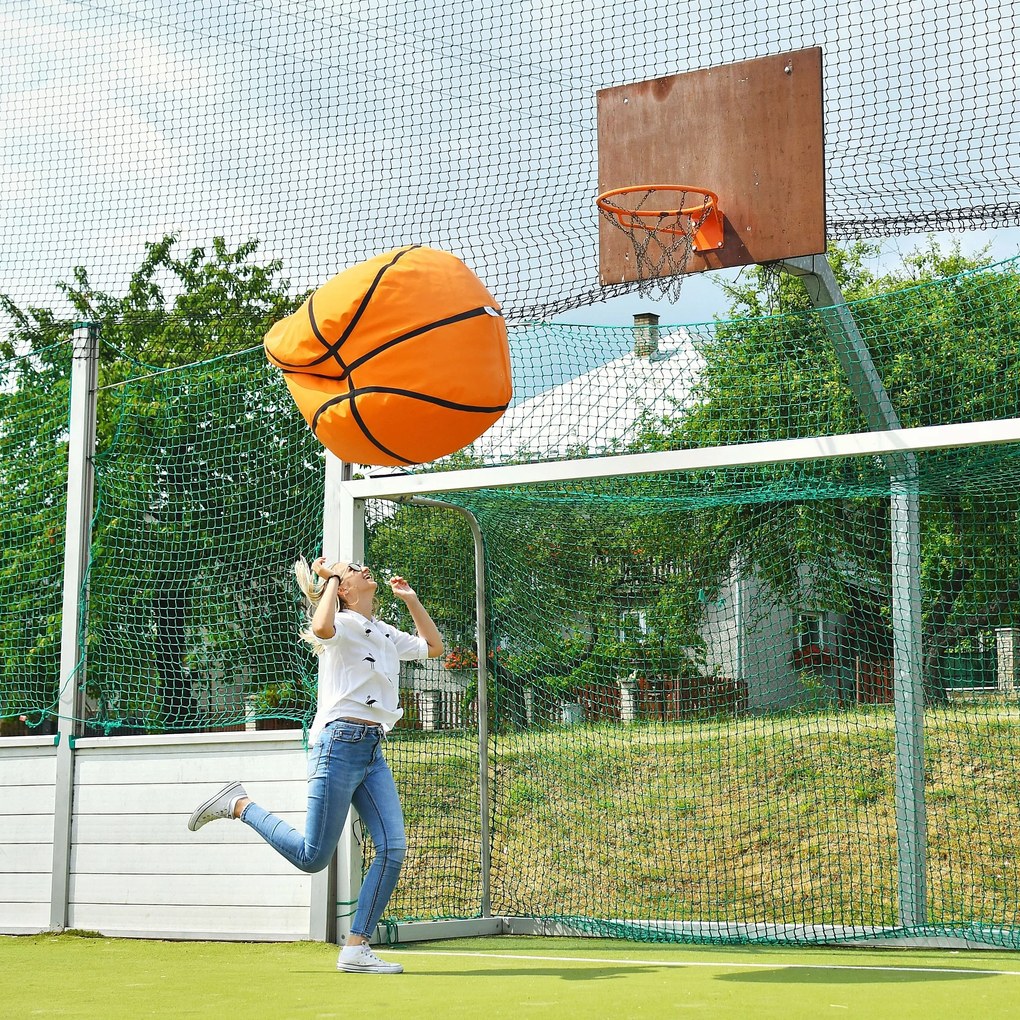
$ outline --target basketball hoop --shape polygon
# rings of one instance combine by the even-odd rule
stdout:
[[[639,293],[655,289],[665,292],[678,291],[692,255],[721,248],[724,242],[723,223],[718,196],[710,190],[693,185],[661,184],[630,186],[609,190],[599,195],[595,203],[607,220],[627,235],[633,247]]]
[[[721,247],[723,243],[723,225],[718,206],[718,196],[709,190],[689,185],[640,185],[614,189],[601,194],[595,202],[602,211],[615,218],[625,231],[634,229],[676,236],[691,237],[693,250],[699,252]],[[676,194],[681,196],[680,203],[670,203],[672,208],[663,208],[666,198]],[[688,195],[697,196],[701,201],[686,205]]]

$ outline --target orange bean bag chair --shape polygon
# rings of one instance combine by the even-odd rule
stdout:
[[[476,439],[504,413],[513,393],[506,326],[496,302],[475,274],[455,255],[426,247],[408,246],[350,267],[317,289],[298,311],[274,324],[263,341],[269,361],[279,367],[302,414],[323,445],[345,462],[372,465],[403,465],[427,462],[455,452]]]

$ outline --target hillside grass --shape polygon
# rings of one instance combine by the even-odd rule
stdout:
[[[492,800],[492,911],[496,914],[791,924],[894,925],[897,913],[894,717],[888,706],[846,711],[677,723],[599,724],[495,735],[489,757]],[[929,918],[934,925],[982,923],[1010,926],[1020,923],[1020,770],[1015,753],[1020,735],[1020,711],[1010,704],[966,704],[927,712],[925,737]],[[475,916],[480,900],[477,745],[471,734],[432,734],[391,741],[388,751],[404,800],[411,851],[389,913],[399,918]]]

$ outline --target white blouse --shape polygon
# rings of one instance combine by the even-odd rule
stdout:
[[[334,616],[334,636],[320,640],[323,646],[318,687],[317,711],[309,733],[309,743],[314,743],[326,725],[339,718],[355,718],[379,722],[388,733],[403,714],[399,701],[399,669],[401,660],[419,660],[428,658],[428,645],[423,637],[409,634],[375,618],[370,618],[346,608]]]

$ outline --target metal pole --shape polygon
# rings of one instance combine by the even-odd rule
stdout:
[[[481,917],[491,917],[491,830],[490,815],[488,697],[489,674],[487,665],[488,651],[487,639],[488,633],[486,606],[486,580],[484,539],[478,522],[474,515],[466,508],[439,500],[422,497],[412,497],[409,501],[412,505],[432,506],[452,510],[462,515],[468,522],[473,538],[475,567],[477,647],[477,686],[480,840],[479,854],[481,877]]]
[[[360,892],[363,862],[359,844],[354,837],[353,828],[357,815],[352,807],[337,849],[327,868],[312,876],[311,892],[310,939],[333,942],[348,935],[356,901]],[[343,559],[353,561],[362,559],[364,546],[364,500],[351,500],[343,491],[343,483],[352,478],[352,466],[325,452],[325,484],[323,518],[323,554],[332,561]]]
[[[894,702],[896,759],[895,792],[898,859],[898,891],[899,923],[906,928],[921,925],[927,921],[926,886],[927,829],[924,784],[924,720],[920,564],[920,509],[916,455],[912,453],[892,453],[882,459],[891,476],[890,518],[891,540],[891,616],[893,636]],[[873,431],[900,430],[901,423],[825,255],[781,261],[780,268],[802,280],[813,306],[821,310],[822,320],[864,416]]]
[[[352,465],[343,462],[338,475],[334,470],[332,487],[337,492],[337,514],[333,524],[327,526],[325,542],[336,543],[334,554],[332,544],[324,546],[324,551],[339,560],[363,562],[365,557],[365,500],[350,497],[343,485],[352,478]],[[338,848],[337,901],[342,908],[338,936],[344,938],[349,935],[356,904],[362,885],[364,858],[355,828],[358,823],[358,815],[352,805]],[[334,461],[336,467],[342,464],[327,453],[327,459]]]
[[[441,495],[485,489],[516,488],[525,485],[689,472],[851,458],[908,456],[904,450],[919,452],[1004,445],[1020,443],[1020,417],[997,420],[776,440],[559,460],[374,477],[351,481],[345,487],[354,498],[401,500],[412,496]]]
[[[898,430],[901,426],[890,397],[874,364],[870,353],[825,256],[809,256],[779,262],[784,271],[799,278],[804,285],[813,307],[823,310],[822,321],[834,345],[835,351],[857,401],[872,431]]]
[[[54,830],[52,863],[50,927],[55,930],[65,929],[68,923],[74,777],[74,738],[78,732],[81,715],[81,691],[84,675],[81,638],[85,617],[85,579],[89,560],[94,476],[93,458],[96,436],[96,402],[99,326],[91,321],[74,324],[69,418],[67,496],[65,531],[58,717],[59,726],[55,770]]]
[[[893,666],[896,763],[895,794],[898,858],[899,922],[902,927],[918,927],[927,923],[926,881],[927,831],[924,780],[924,711],[920,569],[920,513],[917,477],[904,474],[893,478],[890,509],[892,534],[891,565],[891,614],[894,651]]]

